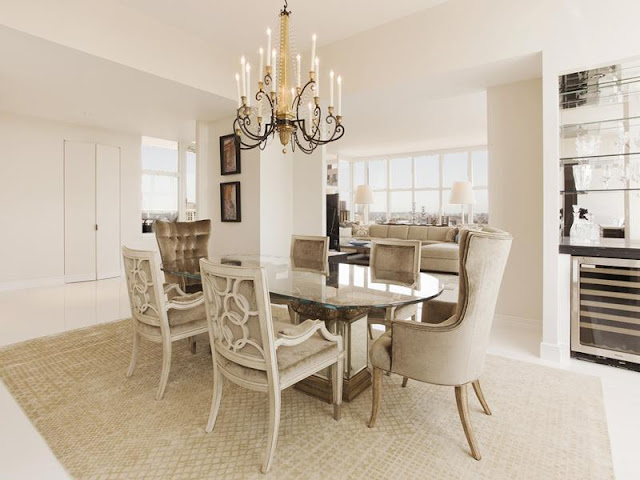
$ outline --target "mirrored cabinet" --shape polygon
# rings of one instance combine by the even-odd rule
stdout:
[[[612,64],[604,67],[563,75],[559,79],[560,133],[560,172],[561,198],[560,227],[562,237],[569,237],[571,243],[600,244],[600,238],[616,238],[630,241],[640,239],[640,60]]]

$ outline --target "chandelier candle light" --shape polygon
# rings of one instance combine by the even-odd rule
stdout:
[[[233,129],[240,140],[241,149],[265,148],[270,137],[273,138],[277,132],[285,154],[290,142],[292,151],[298,148],[305,153],[312,153],[317,147],[340,139],[344,134],[344,127],[342,123],[342,77],[330,70],[329,75],[329,103],[326,116],[324,116],[320,104],[320,83],[319,60],[316,54],[316,35],[312,35],[309,80],[302,86],[302,58],[300,54],[293,57],[290,50],[290,29],[289,22],[291,12],[286,1],[280,13],[280,26],[279,51],[272,47],[272,30],[267,28],[267,48],[265,52],[262,47],[258,50],[259,56],[258,87],[254,97],[255,105],[251,101],[251,65],[243,55],[241,59],[241,73],[235,76],[238,95],[238,107]],[[334,81],[337,81],[337,111],[334,106]],[[266,66],[263,65],[266,52]]]

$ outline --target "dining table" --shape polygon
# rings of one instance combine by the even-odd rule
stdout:
[[[288,257],[237,254],[233,255],[211,256],[207,259],[217,264],[265,269],[271,301],[275,303],[287,303],[297,312],[300,319],[317,318],[325,321],[329,330],[343,337],[345,352],[343,399],[350,402],[371,385],[371,375],[368,369],[368,350],[370,341],[367,325],[367,313],[373,309],[391,309],[428,301],[442,294],[444,286],[437,277],[421,272],[417,284],[414,288],[397,284],[372,281],[370,266],[339,263],[328,261],[328,267],[318,270],[298,265]],[[296,384],[296,388],[331,403],[331,384],[330,373],[328,369]],[[162,265],[165,273],[197,280],[201,278],[197,268],[188,270],[178,263]]]

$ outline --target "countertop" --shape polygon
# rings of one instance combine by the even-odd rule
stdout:
[[[563,237],[559,247],[559,253],[577,256],[583,256],[615,258],[640,259],[640,241],[629,241],[625,239],[611,238],[600,238],[600,244],[596,245],[572,243],[568,237]]]

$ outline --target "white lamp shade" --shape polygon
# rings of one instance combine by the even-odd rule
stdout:
[[[471,182],[465,181],[457,181],[453,183],[453,184],[449,201],[450,204],[460,204],[464,205],[475,204],[475,197]]]
[[[369,205],[374,203],[373,193],[369,185],[359,185],[356,190],[355,203],[358,204]]]

